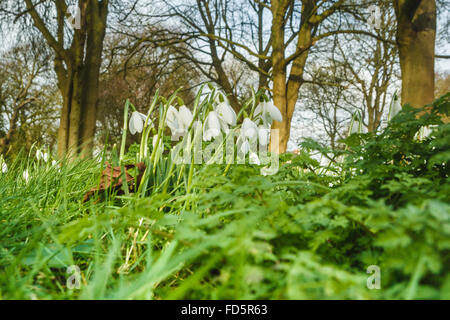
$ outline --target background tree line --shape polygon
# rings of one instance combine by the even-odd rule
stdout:
[[[394,92],[398,92],[402,102],[419,107],[431,102],[435,95],[449,91],[449,74],[435,69],[435,59],[449,61],[445,51],[449,43],[449,1],[421,0],[333,0],[187,0],[183,1],[135,0],[28,0],[14,1],[0,0],[2,38],[0,80],[0,152],[13,155],[22,147],[29,149],[33,143],[57,146],[59,156],[66,154],[87,157],[106,142],[118,142],[123,118],[123,106],[127,97],[140,110],[146,110],[156,90],[167,96],[181,86],[180,95],[187,105],[192,101],[196,88],[204,82],[212,82],[226,93],[233,108],[238,111],[242,100],[251,94],[250,88],[266,89],[283,115],[283,121],[274,123],[273,129],[280,129],[280,152],[286,151],[290,140],[292,149],[307,133],[334,147],[348,132],[348,125],[353,114],[359,109],[366,131],[375,132],[382,127]],[[73,7],[79,7],[79,25],[72,26]],[[379,19],[368,8],[379,8]]]

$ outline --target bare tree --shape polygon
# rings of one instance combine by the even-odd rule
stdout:
[[[55,89],[50,80],[46,77],[49,71],[48,61],[52,56],[38,40],[27,44],[14,47],[1,54],[0,65],[0,112],[2,119],[8,121],[0,127],[0,153],[7,153],[11,151],[13,142],[16,143],[16,150],[22,147],[29,148],[31,142],[44,142],[46,137],[52,130],[51,126],[57,118],[54,114],[57,108],[57,101],[54,95]]]
[[[355,106],[350,100],[348,104],[361,111],[368,132],[376,132],[380,126],[383,114],[386,113],[394,90],[389,91],[388,89],[394,87],[398,78],[398,56],[397,47],[394,43],[395,39],[395,16],[389,4],[379,8],[381,13],[379,24],[373,32],[379,36],[377,39],[365,36],[358,36],[357,40],[354,36],[342,37],[335,47],[337,51],[337,55],[333,56],[333,59],[343,66],[348,72],[345,73],[347,82],[350,84],[349,88],[355,88],[361,97]]]
[[[186,56],[197,66],[206,77],[216,82],[231,96],[230,100],[234,108],[239,108],[238,98],[234,96],[229,79],[230,78],[223,66],[228,54],[243,62],[250,70],[258,75],[258,88],[272,86],[272,93],[275,104],[280,110],[283,116],[283,121],[274,123],[273,129],[279,130],[280,141],[276,143],[280,152],[285,152],[290,132],[290,124],[300,88],[303,83],[303,74],[310,49],[320,40],[337,33],[358,32],[354,30],[344,30],[327,22],[331,17],[339,12],[343,13],[361,5],[348,0],[325,1],[313,0],[294,1],[288,0],[251,0],[245,1],[223,0],[195,0],[171,5],[166,13],[149,15],[160,20],[177,18],[178,25],[169,25],[159,41],[163,45],[184,43],[191,47],[195,55]],[[154,37],[150,39],[143,37],[139,41],[155,41]],[[360,33],[371,33],[365,31]]]
[[[177,55],[173,53],[170,47],[159,48],[151,46],[143,46],[138,50],[130,48],[128,44],[130,39],[123,35],[110,36],[105,40],[104,65],[100,79],[100,97],[98,114],[100,141],[104,142],[107,134],[110,143],[119,142],[123,125],[124,103],[128,98],[139,111],[146,113],[153,100],[157,89],[160,95],[167,97],[177,90],[180,98],[188,105],[195,99],[195,94],[192,89],[198,85],[199,79],[198,70],[185,60],[177,59]],[[159,119],[159,111],[155,110],[152,119],[156,124]],[[128,136],[128,144],[138,141],[137,136]]]

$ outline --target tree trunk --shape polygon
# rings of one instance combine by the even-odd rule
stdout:
[[[82,110],[83,120],[80,124],[81,130],[79,145],[81,146],[81,155],[83,159],[92,156],[93,145],[96,125],[99,89],[99,81],[102,53],[106,27],[107,7],[101,7],[96,0],[95,4],[90,7],[87,17],[88,30],[87,41],[85,71],[84,69],[83,89],[84,95],[82,101]]]
[[[434,63],[435,47],[436,25],[436,4],[435,0],[395,0],[395,7],[398,25],[397,30],[397,42],[399,50],[400,63],[402,75],[402,93],[401,97],[402,105],[406,103],[410,104],[414,107],[421,107],[432,102],[434,97]]]
[[[284,33],[284,18],[287,7],[286,1],[280,0],[272,2],[272,16],[273,16],[271,32],[273,36],[272,49],[273,81],[273,98],[274,104],[280,111],[283,118],[282,122],[274,121],[271,130],[270,151],[276,153],[283,153],[286,151],[287,141],[289,138],[289,129],[287,123],[287,95],[286,72],[286,68],[284,52],[285,50]],[[274,134],[274,131],[278,131],[278,134]]]
[[[58,132],[58,155],[61,159],[67,154],[70,159],[81,153],[82,158],[90,157],[92,154],[97,114],[99,77],[108,10],[109,0],[82,0],[78,1],[81,19],[81,24],[73,31],[73,38],[68,49],[66,49],[67,44],[65,27],[66,7],[65,1],[56,1],[57,26],[55,38],[36,9],[31,0],[25,0],[28,11],[33,20],[35,26],[41,33],[55,53],[54,67],[58,81],[58,85],[63,101],[60,118],[60,126]]]
[[[63,98],[63,104],[60,117],[60,126],[58,132],[58,157],[68,155],[69,159],[81,154],[82,159],[92,156],[97,114],[99,79],[103,45],[106,27],[107,7],[107,2],[100,3],[96,0],[89,0],[83,10],[86,21],[85,27],[80,30],[76,30],[68,58],[57,55],[55,62],[55,69],[58,79],[58,87]]]
[[[58,80],[58,87],[60,92],[62,96],[63,103],[60,116],[60,122],[58,132],[57,142],[58,148],[58,157],[63,158],[68,149],[68,141],[69,123],[69,115],[71,107],[72,98],[72,73],[69,69],[67,79],[64,76],[65,70],[62,66],[62,61],[55,58],[55,70]]]
[[[303,3],[302,11],[302,18],[304,22],[300,29],[296,48],[299,54],[293,61],[288,80],[286,69],[287,62],[284,55],[286,49],[284,41],[284,16],[289,2],[280,1],[276,7],[272,3],[273,11],[272,34],[273,36],[272,51],[273,77],[273,95],[274,103],[280,110],[283,117],[282,122],[275,121],[272,126],[272,130],[278,130],[278,141],[271,140],[270,150],[273,152],[285,153],[290,136],[291,123],[300,88],[303,82],[303,75],[306,62],[312,42],[312,25],[307,22],[308,11],[313,7],[311,2],[307,4]]]
[[[9,128],[6,134],[3,138],[0,138],[0,154],[6,153],[11,141],[13,135],[16,129],[18,117],[19,109],[15,107],[12,115],[9,121]]]

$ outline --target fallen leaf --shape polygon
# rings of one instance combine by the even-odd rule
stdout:
[[[106,166],[101,175],[100,182],[98,186],[90,190],[84,195],[83,202],[87,201],[95,194],[109,189],[114,192],[118,195],[124,194],[124,191],[122,187],[123,183],[123,177],[120,165],[113,168],[109,162],[105,162]],[[134,165],[133,164],[124,166],[125,170],[125,175],[128,188],[130,192],[134,192],[139,185],[146,167],[146,165],[142,162]],[[138,172],[136,179],[130,173],[133,168],[137,168]]]

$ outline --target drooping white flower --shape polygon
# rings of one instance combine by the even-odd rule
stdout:
[[[44,156],[41,150],[38,149],[36,152],[36,157],[39,162]]]
[[[46,151],[43,155],[43,160],[46,162],[48,162],[49,158],[49,155]]]
[[[179,124],[185,126],[183,127],[188,128],[191,123],[193,119],[193,117],[192,112],[184,105],[180,107],[178,113]]]
[[[129,128],[132,135],[136,134],[136,132],[137,132],[141,133],[143,130],[144,124],[147,117],[146,115],[137,111],[134,111],[131,116],[129,122]]]
[[[240,152],[244,155],[245,155],[249,152],[250,148],[250,144],[248,140],[243,135],[239,135],[237,141],[237,145],[239,149]]]
[[[221,129],[220,122],[215,111],[211,111],[207,116],[204,124],[203,131],[203,140],[206,141],[210,141],[211,139],[216,137],[220,135]]]
[[[178,114],[178,118],[179,132],[183,137],[186,134],[193,119],[193,117],[192,112],[184,105],[179,108]]]
[[[228,134],[230,125],[235,126],[236,124],[237,117],[235,112],[232,107],[231,107],[227,101],[223,101],[225,102],[220,102],[215,108],[216,113],[220,123],[222,130],[227,134]]]
[[[1,169],[2,173],[7,173],[8,169],[6,162],[2,161],[0,161],[1,163]],[[2,160],[1,158],[0,160]]]
[[[28,183],[30,178],[30,176],[28,170],[29,169],[25,169],[23,173],[23,177],[26,183]]]
[[[433,126],[422,126],[416,134],[415,133],[414,139],[422,141],[431,136],[433,129],[433,128],[437,127],[432,125]]]
[[[56,166],[57,165],[57,161],[56,160],[52,160],[51,164],[52,166]]]
[[[251,120],[249,118],[245,118],[242,124],[241,132],[244,137],[252,141],[253,141],[257,138],[258,134],[258,128],[256,124]]]
[[[178,111],[173,106],[169,106],[167,112],[166,119],[166,123],[170,129],[172,133],[172,141],[176,141],[180,138],[179,130]]]
[[[159,142],[159,144],[158,149],[160,153],[163,153],[164,151],[164,147],[162,139],[162,137]],[[155,135],[153,136],[153,140],[152,142],[153,148],[156,148],[156,145],[158,137],[159,136]]]
[[[251,120],[249,118],[245,118],[242,124],[241,130],[237,140],[237,144],[240,152],[245,155],[250,152],[251,154],[255,151],[250,149],[255,146],[255,143],[258,137],[258,128],[256,124]]]
[[[263,146],[267,146],[269,143],[269,135],[270,129],[265,128],[262,124],[258,128],[258,136],[259,144]]]
[[[263,102],[259,103],[255,110],[254,114],[255,118],[260,118],[262,121],[264,126],[268,127],[268,126],[272,125],[273,121],[277,121],[281,122],[282,120],[282,115],[279,109],[274,105],[272,101],[268,101],[270,102]]]
[[[178,141],[180,137],[184,136],[186,134],[189,127],[193,119],[193,116],[190,110],[185,106],[181,106],[179,110],[178,110],[172,106],[169,106],[166,117],[166,122],[172,133],[171,141]]]
[[[391,104],[388,116],[388,121],[391,121],[392,117],[393,118],[401,111],[402,107],[398,98],[396,94],[395,94],[391,103]]]

